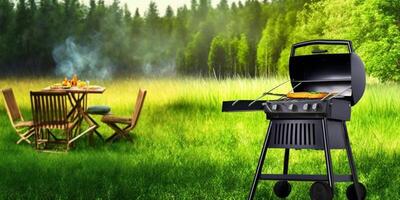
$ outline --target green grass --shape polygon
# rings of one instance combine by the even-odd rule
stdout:
[[[267,89],[276,84],[281,80],[226,80],[222,81],[195,79],[170,80],[144,79],[126,79],[120,80],[92,83],[107,86],[107,91],[102,95],[90,95],[88,104],[104,104],[112,106],[112,112],[118,115],[129,115],[132,111],[138,88],[142,87],[148,89],[148,94],[138,126],[133,134],[135,143],[121,142],[110,145],[102,145],[98,143],[95,147],[88,147],[83,140],[73,150],[66,154],[39,153],[27,144],[15,145],[17,138],[10,125],[2,101],[0,101],[0,199],[244,199],[248,194],[268,123],[263,112],[237,113],[222,113],[220,107],[223,100],[254,98]],[[400,137],[400,86],[396,84],[383,85],[371,81],[362,100],[352,110],[352,120],[348,124],[352,146],[360,180],[368,187],[368,199],[399,199],[400,167],[399,147]],[[13,87],[25,117],[30,119],[29,91],[40,89],[56,81],[51,79],[30,80],[26,79],[2,79],[0,83],[0,88]],[[308,150],[295,150],[291,155],[289,170],[292,173],[325,173],[323,152]],[[280,173],[282,169],[283,150],[269,150],[264,172]],[[310,183],[304,182],[294,182],[290,199],[308,199]],[[349,171],[344,151],[333,151],[334,169],[337,173],[345,173]],[[256,197],[260,199],[277,199],[272,192],[273,182],[260,182]],[[335,195],[336,199],[345,199],[346,183],[339,183]],[[111,134],[111,130],[103,126],[100,130],[106,136]],[[289,89],[282,88],[281,93]]]

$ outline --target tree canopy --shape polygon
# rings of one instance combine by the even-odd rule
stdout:
[[[293,43],[314,39],[347,39],[352,40],[357,52],[366,64],[367,72],[383,81],[400,81],[400,3],[396,0],[276,0],[268,1],[244,0],[229,5],[227,0],[221,0],[216,7],[212,7],[210,0],[192,0],[190,5],[185,5],[175,10],[168,5],[165,11],[160,11],[155,2],[151,2],[142,16],[138,10],[129,10],[127,6],[115,0],[110,5],[106,5],[103,0],[90,0],[88,5],[81,4],[79,0],[0,0],[0,69],[4,75],[11,73],[24,73],[51,74],[65,68],[78,66],[84,69],[90,62],[90,67],[78,72],[82,73],[97,69],[111,68],[107,71],[120,75],[133,74],[144,74],[157,75],[174,74],[197,76],[215,76],[220,77],[241,76],[245,77],[287,75],[290,48]]]

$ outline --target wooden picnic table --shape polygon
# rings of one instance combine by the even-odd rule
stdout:
[[[86,113],[87,105],[87,100],[88,94],[103,94],[106,89],[105,87],[97,86],[80,87],[60,88],[53,88],[49,86],[43,89],[42,91],[63,91],[68,93],[70,102],[72,107],[67,116],[71,121],[75,122],[77,119],[76,127],[74,127],[74,138],[70,141],[72,142],[78,139],[89,132],[89,143],[92,143],[93,131],[100,139],[104,140],[102,136],[95,130],[98,126],[96,122]],[[81,132],[81,124],[83,120],[90,126],[85,131]]]

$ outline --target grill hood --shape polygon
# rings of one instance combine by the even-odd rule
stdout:
[[[358,102],[363,95],[365,89],[366,79],[364,64],[358,55],[354,52],[351,41],[345,40],[312,40],[295,44],[292,46],[289,64],[289,73],[292,86],[294,88],[293,92],[300,92],[304,91],[315,92],[341,93],[340,95],[354,105]],[[345,47],[348,52],[340,53],[331,53],[323,49],[317,49],[321,45],[335,45]],[[296,55],[296,51],[307,46],[313,48],[313,51],[306,55]]]

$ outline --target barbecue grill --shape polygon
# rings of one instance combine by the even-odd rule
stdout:
[[[366,193],[366,188],[358,179],[346,126],[346,121],[350,121],[351,109],[361,98],[365,89],[365,72],[364,65],[358,55],[354,52],[351,41],[345,40],[312,40],[294,44],[292,47],[289,62],[289,70],[290,80],[283,83],[262,94],[259,98],[252,100],[223,101],[222,112],[249,111],[264,111],[270,121],[248,199],[253,199],[256,191],[257,185],[260,180],[276,180],[273,190],[278,197],[285,198],[290,194],[292,185],[287,181],[315,181],[310,188],[310,199],[333,199],[335,182],[353,182],[346,190],[347,199],[365,199]],[[288,170],[290,149],[311,149],[324,151],[326,168],[326,174],[321,175],[289,174]],[[268,148],[285,148],[283,174],[263,174],[262,170]],[[351,175],[338,175],[333,173],[330,149],[346,149]],[[327,94],[322,99],[295,99],[287,98],[285,94],[271,93],[276,89],[286,83],[290,83],[292,87],[292,92],[323,92]],[[321,46],[338,47],[346,47],[346,53],[332,53],[320,48]],[[309,54],[296,55],[296,51],[305,47],[313,49]],[[267,95],[280,96],[275,100],[260,100]]]

